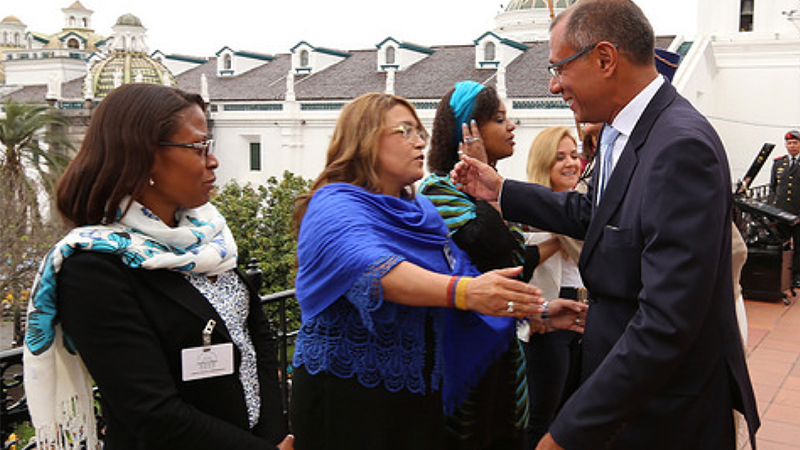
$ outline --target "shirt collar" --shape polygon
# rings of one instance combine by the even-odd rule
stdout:
[[[616,129],[622,134],[626,136],[630,136],[636,124],[642,115],[644,111],[659,89],[664,82],[663,76],[659,75],[632,99],[620,112],[615,118],[611,124]]]

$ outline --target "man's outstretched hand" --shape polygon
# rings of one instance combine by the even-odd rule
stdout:
[[[461,160],[454,168],[451,172],[451,178],[453,182],[459,190],[480,199],[490,202],[496,202],[498,198],[503,181],[503,179],[494,168],[474,158],[462,154]]]

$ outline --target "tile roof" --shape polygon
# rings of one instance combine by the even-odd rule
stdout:
[[[496,70],[475,68],[475,45],[432,46],[433,53],[402,71],[395,72],[395,94],[412,99],[439,99],[458,81],[471,80],[496,86]],[[201,73],[207,76],[211,100],[220,101],[253,100],[274,101],[284,100],[286,88],[286,77],[291,66],[291,54],[279,54],[276,59],[240,75],[227,77],[216,76],[217,63],[216,58],[210,58],[208,62],[177,76],[179,87],[192,91],[199,91]],[[319,72],[295,76],[295,95],[300,100],[348,100],[365,93],[385,90],[387,73],[377,69],[377,49],[350,51],[350,56]],[[549,50],[546,42],[525,44],[531,46],[507,67],[508,97],[548,97],[546,64]]]
[[[205,63],[187,71],[176,77],[180,88],[188,91],[199,92],[201,84],[201,77],[204,73],[208,79],[209,93],[212,101],[249,101],[253,100],[270,101],[279,101],[284,99],[286,87],[285,79],[291,66],[291,55],[284,54],[276,57],[276,59],[236,76],[217,76],[217,57],[212,57]]]
[[[496,70],[475,68],[475,44],[428,47],[435,51],[406,69],[395,73],[395,94],[415,100],[428,99],[438,100],[451,89],[457,81],[472,80],[496,87]],[[283,101],[286,93],[286,78],[291,67],[292,53],[274,55],[274,59],[236,76],[217,76],[217,57],[211,57],[204,63],[182,73],[176,77],[179,88],[198,93],[201,88],[201,76],[205,74],[208,81],[209,94],[213,102],[260,101]],[[317,73],[296,75],[294,87],[296,98],[301,101],[346,101],[365,93],[385,91],[387,74],[377,69],[377,49],[348,51],[350,56]],[[525,42],[529,48],[508,64],[506,71],[507,97],[514,99],[560,98],[549,93],[549,76],[546,71],[549,55],[549,42]],[[21,101],[41,101],[46,93],[46,86],[28,86],[10,96]],[[61,91],[65,99],[81,99],[81,78],[65,84]],[[656,47],[667,48],[675,36],[661,36],[656,39]]]
[[[451,89],[457,81],[470,80],[496,86],[496,70],[475,68],[475,45],[430,46],[434,52],[405,70],[396,72],[394,88],[395,94],[412,99],[439,99]],[[276,59],[240,75],[229,77],[218,77],[216,73],[216,58],[210,58],[208,62],[177,76],[180,88],[197,92],[200,87],[200,74],[206,73],[209,86],[209,93],[213,101],[279,101],[284,99],[286,88],[286,78],[291,66],[291,54],[279,54]],[[315,101],[349,100],[365,93],[385,90],[387,73],[377,70],[377,49],[348,51],[350,56],[319,72],[295,76],[295,95],[298,100]],[[549,75],[545,69],[549,56],[549,43],[545,41],[525,43],[529,48],[507,66],[506,75],[507,94],[509,98],[559,98],[549,93]],[[657,37],[656,43],[658,47],[665,48],[673,41],[673,36]]]

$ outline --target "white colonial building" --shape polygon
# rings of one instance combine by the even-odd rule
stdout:
[[[678,40],[678,48],[691,42],[674,81],[679,91],[710,119],[725,143],[734,177],[741,178],[755,157],[764,142],[776,143],[773,158],[785,153],[783,135],[790,129],[800,129],[800,34],[798,13],[800,0],[715,0],[711,1],[701,0],[698,4],[698,32],[690,41]],[[759,175],[754,184],[768,183],[770,167],[769,162]]]
[[[516,123],[517,154],[499,164],[499,170],[509,177],[523,178],[528,147],[540,130],[555,125],[575,126],[573,115],[560,98],[548,93],[548,29],[551,14],[544,0],[513,0],[496,18],[496,27],[460,45],[414,45],[413,29],[408,36],[387,36],[370,48],[350,50],[325,48],[323,43],[301,41],[284,53],[274,54],[224,47],[205,57],[173,55],[162,49],[146,55],[144,28],[133,14],[120,17],[111,36],[95,41],[93,51],[82,56],[83,74],[73,77],[64,70],[57,80],[50,77],[59,67],[45,68],[39,59],[41,73],[33,84],[22,82],[18,77],[20,53],[38,51],[36,33],[24,32],[22,49],[13,36],[20,28],[20,20],[10,16],[0,22],[0,40],[8,31],[13,48],[5,47],[6,85],[0,89],[0,94],[23,101],[42,101],[46,98],[85,121],[95,103],[118,83],[141,81],[169,84],[200,93],[210,102],[210,124],[220,162],[218,174],[221,183],[231,179],[260,183],[287,170],[308,178],[316,176],[323,167],[328,142],[340,110],[350,100],[366,92],[390,92],[410,99],[429,128],[440,98],[460,80],[473,80],[496,87],[506,104],[511,119]],[[698,0],[698,23],[696,36],[659,36],[657,46],[680,53],[684,57],[673,83],[711,120],[727,145],[734,179],[744,174],[764,141],[778,144],[774,157],[781,154],[782,137],[787,129],[800,127],[800,34],[797,19],[800,0],[759,1],[754,7],[754,0]],[[89,30],[92,14],[77,2],[63,11],[66,17],[75,17],[79,24],[68,23],[58,37]],[[554,0],[556,14],[575,0]],[[755,183],[765,182],[766,169]]]

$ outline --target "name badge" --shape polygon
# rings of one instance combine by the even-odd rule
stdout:
[[[188,381],[232,374],[234,369],[233,356],[233,344],[229,342],[225,343],[184,349],[182,351],[182,377],[183,381]]]

